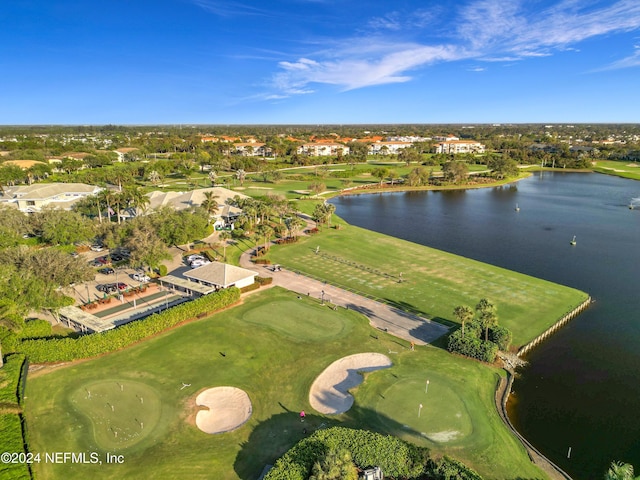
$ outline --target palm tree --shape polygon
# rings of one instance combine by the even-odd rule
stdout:
[[[289,230],[291,237],[297,236],[297,232],[307,224],[300,218],[296,216],[294,216],[286,219],[285,221],[286,225]]]
[[[157,185],[160,181],[161,177],[158,171],[156,170],[151,170],[153,171],[149,172],[148,179],[153,185]]]
[[[325,203],[324,205],[324,209],[326,213],[326,220],[329,228],[331,225],[331,220],[332,216],[336,209],[335,205],[334,205],[330,203]]]
[[[461,323],[462,329],[462,335],[464,338],[464,333],[465,323],[472,320],[474,316],[474,312],[470,307],[466,306],[458,306],[454,308],[453,314],[456,319]]]
[[[634,474],[634,467],[630,464],[625,463],[618,461],[614,461],[605,475],[605,480],[639,480],[640,476],[635,478]]]
[[[497,318],[495,306],[488,300],[486,298],[482,298],[476,306],[476,310],[479,314],[480,318],[479,319],[481,324],[485,331],[485,341],[488,341],[488,329],[493,326],[497,325],[498,318]]]
[[[219,233],[218,237],[223,243],[223,257],[226,262],[226,249],[228,245],[228,239],[229,241],[232,237],[230,233],[225,231],[223,231]]]
[[[112,207],[116,201],[116,193],[111,191],[107,189],[104,189],[98,193],[101,202],[103,199],[107,206],[107,214],[110,223],[111,221],[111,217],[115,212]]]
[[[323,459],[318,461],[313,465],[310,480],[356,480],[358,477],[358,471],[352,459],[351,453],[346,448],[342,448],[337,450],[330,450]]]
[[[265,252],[267,251],[268,247],[268,242],[273,235],[274,233],[274,229],[269,225],[265,223],[262,223],[258,228],[258,234],[264,238],[264,242],[265,242],[264,248]]]
[[[203,201],[201,205],[207,212],[210,218],[218,212],[218,196],[212,190],[204,192],[205,199]]]
[[[239,181],[241,186],[242,186],[245,179],[246,173],[243,169],[238,169],[236,172],[236,177]]]
[[[127,206],[134,211],[137,216],[139,210],[143,214],[150,202],[150,200],[139,186],[135,186],[133,187],[126,187],[124,191],[124,196]]]

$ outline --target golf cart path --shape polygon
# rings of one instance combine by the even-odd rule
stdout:
[[[395,308],[388,305],[362,296],[288,270],[284,269],[275,272],[271,271],[272,265],[257,265],[250,261],[250,254],[252,249],[244,252],[240,258],[240,266],[258,273],[263,277],[273,277],[273,285],[279,286],[303,295],[307,295],[341,307],[360,312],[368,318],[373,326],[400,338],[419,345],[430,343],[448,332],[448,328],[440,324]]]

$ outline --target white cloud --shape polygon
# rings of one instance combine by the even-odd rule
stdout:
[[[368,86],[392,83],[408,82],[412,78],[404,73],[414,68],[439,61],[450,61],[461,57],[460,53],[455,48],[447,46],[434,47],[426,46],[413,46],[415,47],[384,54],[377,58],[358,58],[354,57],[342,58],[336,60],[318,61],[302,58],[295,62],[279,62],[280,66],[284,71],[276,75],[274,84],[285,91],[301,90],[305,93],[309,93],[303,86],[313,83],[337,85],[347,90]]]
[[[476,0],[458,10],[454,19],[446,18],[442,21],[457,26],[455,40],[432,45],[400,41],[396,38],[383,36],[382,32],[398,37],[410,26],[419,26],[424,33],[431,34],[436,30],[434,11],[421,10],[413,16],[394,11],[371,19],[366,25],[376,29],[377,34],[345,39],[341,45],[334,43],[321,52],[303,56],[296,61],[279,61],[279,72],[273,77],[273,84],[279,91],[290,95],[312,93],[308,86],[312,84],[329,84],[348,90],[376,85],[407,82],[412,79],[411,72],[429,65],[466,59],[489,62],[512,62],[529,58],[550,56],[557,51],[580,51],[573,45],[596,36],[627,32],[640,28],[640,2],[636,0],[622,0],[597,8],[590,1],[563,0],[544,10],[535,10],[537,4],[523,0]],[[638,65],[640,57],[637,53],[613,64],[607,68],[624,68]],[[471,71],[482,71],[480,66]]]
[[[624,58],[614,62],[598,70],[600,71],[613,70],[628,68],[640,67],[640,46],[634,46],[635,49],[632,55],[628,56]]]
[[[254,6],[239,2],[222,0],[189,0],[195,5],[210,13],[220,16],[226,17],[242,15],[259,16],[267,16],[270,11],[254,7]]]

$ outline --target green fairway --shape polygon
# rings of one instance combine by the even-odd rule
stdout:
[[[269,255],[274,263],[279,263],[290,269],[298,270],[340,286],[370,295],[403,308],[412,309],[439,321],[454,322],[453,309],[460,304],[474,307],[481,298],[487,298],[496,305],[500,324],[513,331],[513,344],[517,346],[526,344],[586,299],[587,295],[577,290],[525,275],[346,224],[342,222],[340,230],[326,229],[319,235],[303,238],[296,244],[272,248]]]
[[[206,478],[255,480],[266,463],[271,463],[310,431],[334,424],[363,428],[398,435],[463,460],[489,478],[539,478],[543,476],[529,461],[525,451],[500,421],[493,400],[499,370],[431,347],[420,347],[412,352],[406,343],[369,326],[367,319],[352,310],[333,310],[320,306],[317,300],[274,288],[246,297],[242,305],[186,325],[122,351],[28,376],[25,409],[31,452],[58,451],[112,453],[123,455],[124,463],[96,465],[63,463],[41,463],[33,466],[38,479],[131,478]],[[356,400],[352,409],[342,415],[326,416],[315,413],[308,403],[309,389],[315,378],[331,363],[349,354],[373,352],[388,354],[394,363],[392,368],[367,374],[364,383],[352,391]],[[252,416],[246,424],[229,433],[209,435],[195,427],[196,397],[201,390],[219,386],[232,386],[244,390],[252,401]],[[427,398],[422,398],[425,377],[431,379]],[[301,409],[308,413],[303,425],[297,417]],[[419,420],[416,409],[421,400],[424,405]]]
[[[607,174],[636,180],[640,180],[640,165],[636,162],[617,160],[619,161],[609,160],[598,160],[594,167],[594,171]]]

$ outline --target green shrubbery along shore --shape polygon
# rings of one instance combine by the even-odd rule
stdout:
[[[26,355],[31,363],[49,363],[67,361],[88,358],[121,349],[150,336],[160,333],[183,322],[224,308],[237,302],[240,297],[239,289],[232,287],[194,300],[150,316],[145,319],[132,322],[112,330],[80,337],[76,339],[69,338],[24,340],[16,345],[16,351]]]

